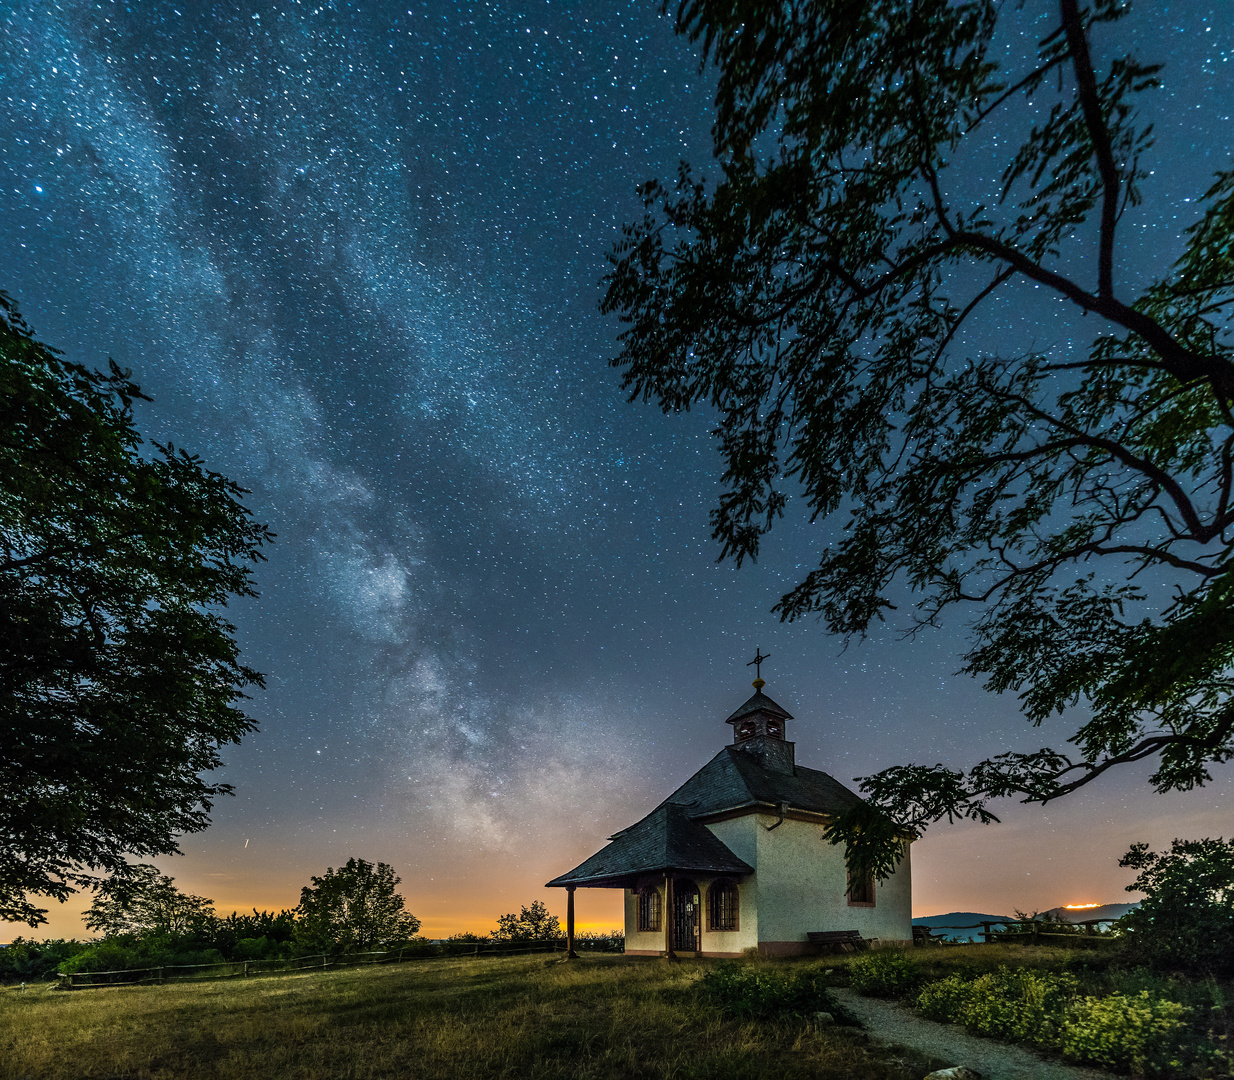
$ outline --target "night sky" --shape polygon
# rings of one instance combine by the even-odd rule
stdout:
[[[962,766],[1004,749],[1058,745],[1076,721],[1029,729],[1014,705],[958,675],[966,615],[909,642],[891,628],[847,649],[812,622],[781,626],[769,608],[811,565],[836,523],[805,524],[792,507],[755,567],[718,564],[706,521],[720,471],[706,412],[672,417],[625,401],[610,367],[619,326],[597,312],[606,249],[640,209],[634,187],[688,159],[707,172],[713,81],[653,2],[175,4],[143,2],[5,4],[0,60],[0,279],[41,339],[91,366],[115,358],[153,399],[136,416],[145,436],[182,445],[249,489],[253,513],[279,534],[256,578],[262,596],[231,608],[246,662],[268,675],[249,707],[261,730],[225,755],[236,797],[219,802],[212,826],[158,864],[184,888],[231,908],[293,906],[309,876],[355,856],[392,863],[426,934],[490,930],[498,915],[542,897],[564,915],[563,894],[540,888],[646,812],[732,738],[723,718],[748,696],[755,646],[769,653],[767,693],[790,711],[798,760],[844,780],[909,760]],[[1048,808],[1006,806],[1005,825],[939,827],[913,848],[916,913],[1121,901],[1131,874],[1115,864],[1131,842],[1230,834],[1231,768],[1201,792],[1153,797],[1143,767]],[[1163,269],[1214,170],[1231,160],[1234,15],[1225,3],[1143,3],[1118,35],[1165,64],[1164,87],[1144,100],[1159,135],[1145,205],[1131,215],[1125,265]],[[1066,350],[1073,323],[1022,293],[992,311],[986,334]],[[1014,55],[1039,38],[1055,5],[1036,1],[1000,47]],[[580,926],[619,923],[619,893],[580,892]],[[53,909],[48,933],[80,933],[81,899]]]

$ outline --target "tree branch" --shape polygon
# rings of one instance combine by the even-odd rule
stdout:
[[[1102,112],[1100,99],[1085,32],[1076,0],[1060,0],[1060,11],[1077,82],[1077,91],[1099,171],[1103,187],[1099,247],[1098,296],[1113,300],[1112,272],[1114,236],[1118,210],[1119,178],[1113,155],[1109,133]]]

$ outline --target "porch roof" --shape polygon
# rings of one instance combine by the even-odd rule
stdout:
[[[582,886],[599,887],[629,887],[638,876],[671,871],[691,872],[712,875],[725,874],[738,876],[752,873],[754,868],[739,858],[705,826],[691,819],[685,807],[666,801],[636,824],[614,835],[608,845],[574,869],[546,883],[546,887]]]

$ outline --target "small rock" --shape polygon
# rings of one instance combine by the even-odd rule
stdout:
[[[923,1080],[982,1080],[982,1074],[966,1066],[956,1066],[935,1071],[927,1075]]]
[[[832,1013],[824,1011],[817,1011],[814,1015],[816,1021],[821,1024],[831,1024],[835,1023],[835,1019]]]

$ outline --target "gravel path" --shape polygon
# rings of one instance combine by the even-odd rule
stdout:
[[[945,1060],[947,1067],[965,1065],[979,1072],[985,1080],[1111,1080],[1112,1073],[1065,1064],[1040,1057],[1030,1049],[973,1036],[957,1026],[924,1019],[899,1004],[863,997],[848,989],[832,988],[830,992],[864,1024],[870,1037],[879,1042],[901,1046]]]

